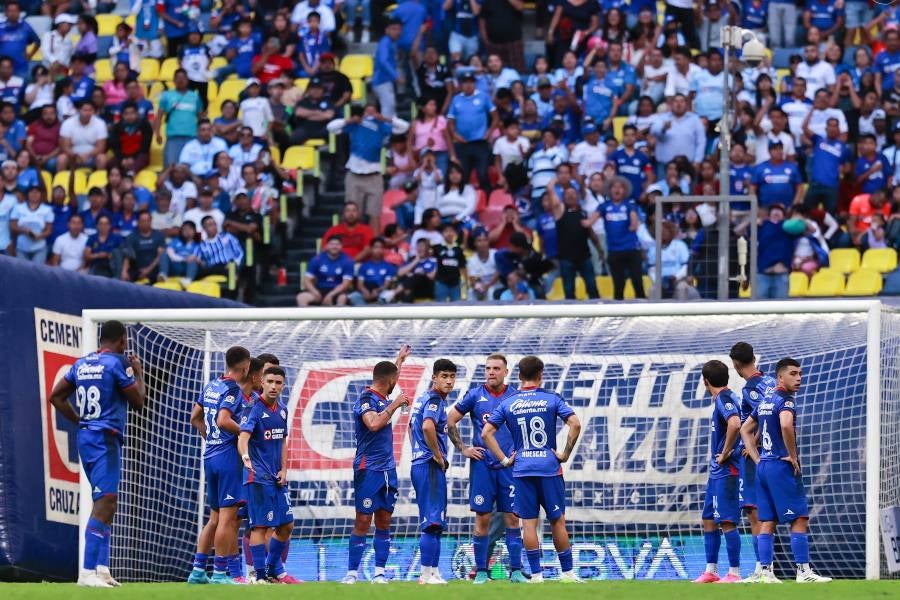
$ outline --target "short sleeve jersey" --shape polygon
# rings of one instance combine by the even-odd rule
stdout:
[[[789,456],[783,437],[780,422],[780,413],[787,411],[796,414],[796,406],[794,397],[783,389],[776,388],[772,395],[762,400],[751,415],[757,421],[761,447],[760,458],[764,461],[770,461],[779,460]],[[793,425],[796,429],[796,417]]]
[[[423,430],[423,425],[426,420],[432,420],[435,425],[437,442],[443,456],[447,456],[447,416],[444,398],[435,390],[431,389],[416,400],[411,412],[411,433],[410,437],[412,448],[412,465],[427,463],[434,458],[433,453],[425,441]]]
[[[75,386],[77,407],[80,419],[80,427],[97,431],[111,431],[121,438],[124,434],[127,412],[127,401],[121,392],[136,383],[133,370],[124,355],[101,350],[78,359],[64,376],[69,383]]]
[[[288,433],[287,423],[288,419],[287,408],[280,400],[270,406],[260,399],[253,402],[249,410],[249,414],[245,412],[241,419],[240,428],[241,432],[250,432],[248,451],[254,471],[244,470],[244,482],[266,485],[278,485],[277,475],[281,468],[281,461],[283,446]]]
[[[207,434],[204,458],[210,458],[227,452],[236,449],[237,436],[232,433],[220,430],[217,424],[217,417],[220,409],[225,409],[230,411],[234,420],[238,423],[243,406],[244,397],[242,391],[236,381],[229,377],[221,377],[212,381],[205,386],[197,403],[203,407]]]
[[[556,423],[558,418],[564,422],[575,413],[560,395],[540,388],[521,388],[493,411],[487,421],[498,429],[505,424],[511,432],[516,453],[513,472],[514,477],[553,477],[562,474],[561,466],[554,452],[556,448]]]
[[[732,447],[732,452],[725,464],[720,466],[717,462],[715,457],[723,451],[726,436],[728,420],[733,416],[740,418],[740,400],[734,392],[726,388],[716,395],[711,419],[710,440],[710,452],[709,475],[710,479],[717,479],[732,475],[736,476],[738,472],[738,459],[741,454]]]
[[[396,467],[393,449],[393,435],[392,426],[390,422],[384,427],[377,431],[371,431],[365,424],[362,417],[368,412],[382,413],[390,403],[388,399],[371,388],[366,388],[357,398],[353,408],[356,446],[356,452],[354,460],[354,470],[388,471]]]
[[[462,399],[454,403],[454,407],[461,415],[470,415],[473,428],[472,446],[485,447],[481,435],[483,427],[492,413],[505,400],[518,392],[514,386],[506,385],[498,395],[494,393],[485,385],[483,384],[469,390]],[[509,456],[515,449],[511,432],[504,423],[498,427],[495,438],[502,450]],[[483,459],[489,468],[496,469],[503,467],[491,452],[486,452]]]

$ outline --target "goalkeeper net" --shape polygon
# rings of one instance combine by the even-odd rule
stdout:
[[[809,303],[686,305],[437,308],[421,307],[379,312],[375,309],[332,311],[92,311],[86,315],[90,327],[112,317],[129,322],[129,347],[145,364],[148,403],[142,412],[130,412],[122,466],[122,484],[112,538],[112,570],[126,582],[182,580],[189,572],[198,530],[206,518],[201,440],[188,424],[191,408],[206,381],[222,373],[224,351],[233,344],[277,355],[289,375],[285,396],[289,409],[289,484],[296,525],[287,569],[304,580],[336,580],[346,572],[347,539],[353,526],[353,400],[370,381],[372,367],[380,360],[393,359],[401,342],[410,344],[414,352],[401,371],[399,389],[418,396],[429,387],[431,362],[443,356],[461,365],[450,403],[483,380],[484,357],[498,351],[509,358],[511,383],[517,381],[516,360],[527,354],[538,354],[546,363],[545,386],[565,396],[583,422],[582,436],[564,471],[576,568],[587,578],[682,579],[695,577],[705,563],[700,521],[707,476],[710,403],[700,373],[704,361],[716,358],[730,364],[727,351],[738,340],[752,343],[765,373],[784,355],[799,359],[805,375],[798,401],[799,449],[811,512],[811,553],[814,566],[823,574],[839,577],[887,576],[877,530],[878,508],[900,503],[900,470],[894,458],[900,453],[899,314],[870,302],[835,302],[812,309]],[[409,580],[418,576],[417,507],[409,476],[408,415],[396,414],[393,426],[400,490],[394,518],[389,576]],[[467,460],[450,448],[448,530],[443,541],[441,569],[445,576],[465,577],[473,568]],[[501,537],[493,547],[492,574],[503,578],[509,560]],[[742,568],[747,575],[755,562],[747,523],[742,526]],[[782,570],[792,567],[787,534],[777,537],[776,563]],[[374,566],[371,544],[363,560],[362,577],[369,577]],[[545,569],[558,568],[555,553],[544,551]],[[463,439],[472,439],[469,418],[460,423]],[[732,370],[731,388],[738,391],[744,384]],[[545,526],[544,549],[552,550],[549,527]],[[453,318],[436,318],[441,311],[454,310]]]

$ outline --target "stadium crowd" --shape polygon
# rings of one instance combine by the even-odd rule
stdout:
[[[672,202],[672,196],[758,195],[758,296],[900,294],[897,254],[900,241],[900,36],[897,7],[856,0],[744,0],[732,3],[685,0],[544,0],[526,7],[521,0],[402,0],[394,6],[362,0],[132,0],[130,16],[113,14],[114,2],[6,1],[0,31],[0,252],[42,264],[161,287],[219,294],[219,285],[251,304],[263,282],[285,283],[285,251],[312,210],[325,179],[347,196],[340,218],[321,237],[321,252],[306,263],[298,305],[384,302],[646,297],[656,285],[664,298],[715,298],[718,233],[716,203]],[[729,23],[753,30],[772,51],[760,65],[722,62],[720,26]],[[735,100],[729,190],[720,189],[718,155],[726,70]],[[655,195],[664,195],[661,280],[653,282]],[[732,242],[749,231],[748,205],[731,205]],[[319,153],[333,155],[331,177],[319,178]],[[374,57],[347,51],[377,40]],[[287,202],[302,192],[302,204]]]

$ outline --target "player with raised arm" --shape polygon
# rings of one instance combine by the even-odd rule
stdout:
[[[505,467],[490,453],[485,451],[480,432],[493,410],[507,398],[516,393],[516,388],[505,383],[508,372],[507,359],[501,354],[493,354],[487,357],[485,365],[485,383],[470,389],[465,396],[451,407],[448,414],[448,435],[450,440],[459,451],[470,460],[469,502],[471,511],[476,512],[473,542],[476,565],[476,575],[473,583],[482,584],[489,581],[488,570],[489,530],[495,503],[498,511],[502,512],[506,527],[505,539],[510,559],[511,572],[510,579],[512,583],[528,582],[522,573],[522,541],[518,518],[514,506],[514,484],[511,467]],[[460,436],[458,424],[468,413],[471,417],[473,432],[472,446],[466,446]],[[512,435],[505,425],[497,430],[496,437],[503,451],[509,454],[514,450]]]
[[[354,462],[354,497],[356,513],[354,527],[349,540],[348,559],[348,571],[342,582],[346,584],[355,584],[358,580],[358,569],[367,545],[367,536],[374,517],[375,527],[374,546],[376,565],[372,583],[388,584],[384,571],[390,552],[390,532],[391,520],[399,489],[394,452],[393,433],[391,421],[394,413],[402,407],[409,405],[409,397],[402,393],[393,401],[389,401],[388,397],[397,385],[402,365],[411,352],[409,346],[402,345],[395,362],[381,361],[373,368],[372,385],[364,390],[356,400],[353,407],[356,447]]]
[[[694,583],[740,583],[740,535],[736,527],[740,520],[739,483],[739,470],[740,456],[737,450],[740,430],[740,398],[727,387],[729,375],[727,366],[722,361],[712,360],[704,364],[702,371],[703,383],[713,399],[713,408],[711,421],[709,474],[702,516],[706,557],[706,569]],[[721,533],[724,533],[729,564],[729,572],[721,579],[718,573],[718,559],[721,542]]]
[[[730,356],[736,371],[746,382],[741,394],[741,424],[747,419],[761,399],[770,396],[777,384],[774,378],[759,371],[753,348],[748,342],[738,342],[730,349]],[[759,523],[757,505],[756,465],[741,443],[740,448],[742,455],[740,462],[740,479],[739,494],[742,508],[750,523],[756,566],[753,574],[744,581],[750,583],[758,582],[761,572],[758,547]]]
[[[791,548],[797,568],[796,582],[801,583],[831,582],[831,578],[818,575],[811,568],[809,562],[809,546],[807,533],[809,517],[807,498],[803,484],[796,440],[796,402],[795,395],[801,386],[802,372],[799,362],[792,358],[783,358],[776,365],[776,388],[771,396],[762,399],[741,427],[741,435],[748,453],[757,466],[757,497],[760,525],[759,552],[762,569],[760,581],[764,583],[780,583],[773,573],[774,549],[774,533],[779,522],[789,523],[791,532]],[[757,429],[761,444],[761,451],[757,451],[756,442]]]
[[[570,457],[581,431],[580,421],[562,397],[555,393],[541,388],[544,368],[543,362],[537,356],[526,356],[519,361],[519,390],[493,411],[482,430],[482,440],[504,467],[513,465],[516,511],[523,522],[524,544],[532,575],[529,583],[543,583],[540,542],[537,530],[541,506],[551,523],[553,540],[561,567],[561,581],[565,583],[582,583],[573,570],[572,550],[565,524],[565,495],[562,466]],[[497,441],[497,431],[504,425],[511,431],[515,449],[511,454],[506,454]],[[556,428],[558,418],[568,426],[566,446],[561,452],[556,449]]]
[[[255,584],[273,583],[286,584],[301,583],[285,571],[282,559],[284,547],[289,545],[294,522],[290,501],[290,492],[286,489],[288,417],[286,405],[280,400],[285,384],[285,371],[277,366],[271,366],[264,372],[262,380],[263,392],[260,398],[241,419],[240,432],[237,444],[244,467],[244,484],[246,491],[251,534],[251,551],[256,572]]]
[[[188,584],[237,584],[229,574],[234,572],[235,560],[240,571],[240,562],[237,550],[238,506],[243,504],[242,483],[242,465],[236,444],[239,428],[238,421],[244,404],[242,387],[248,378],[251,361],[250,351],[240,346],[233,346],[225,352],[226,371],[223,375],[206,384],[200,396],[193,405],[190,422],[206,441],[204,453],[204,466],[207,490],[207,502],[210,508],[210,518],[200,533],[192,570],[188,579]],[[215,547],[213,578],[208,578],[206,572],[208,554]]]
[[[140,361],[132,354],[124,355],[127,345],[127,330],[120,321],[107,321],[100,328],[100,349],[79,359],[54,386],[49,400],[64,417],[78,425],[77,442],[79,457],[91,487],[93,505],[85,533],[83,565],[77,582],[80,586],[106,588],[120,585],[111,575],[109,567],[110,545],[110,527],[117,509],[117,500],[120,475],[121,449],[124,438],[128,407],[139,410],[144,406],[145,388]],[[74,394],[78,409],[77,413],[68,399]]]
[[[438,585],[447,583],[440,574],[439,567],[441,536],[446,527],[447,489],[446,471],[449,465],[447,457],[447,427],[446,398],[452,391],[456,381],[457,367],[451,360],[441,358],[435,361],[432,370],[432,387],[415,401],[411,414],[410,437],[412,452],[411,480],[415,491],[419,512],[421,576],[419,580],[420,584]]]

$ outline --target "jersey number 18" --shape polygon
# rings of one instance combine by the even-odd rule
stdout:
[[[548,439],[544,421],[541,417],[535,416],[528,421],[523,417],[518,418],[517,422],[521,430],[523,441],[524,450],[535,449],[542,449],[546,447]]]

